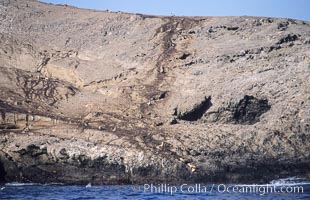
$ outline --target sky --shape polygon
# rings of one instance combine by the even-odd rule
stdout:
[[[40,0],[44,2],[58,4],[66,4],[82,8],[87,8],[99,10],[121,11],[125,12],[136,13],[162,15],[193,16],[262,16],[301,19],[306,21],[310,21],[310,0]]]

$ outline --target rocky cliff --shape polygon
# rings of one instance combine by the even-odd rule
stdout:
[[[310,31],[310,23],[298,20],[255,17],[164,17],[79,9],[69,6],[45,4],[32,0],[0,0],[0,7],[0,142],[0,182],[20,181],[25,182],[59,182],[71,184],[112,184],[164,182],[168,183],[187,182],[227,182],[258,183],[281,177],[293,176],[310,177]]]

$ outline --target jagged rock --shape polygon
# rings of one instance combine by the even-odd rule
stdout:
[[[268,100],[264,99],[258,99],[252,96],[247,96],[247,94],[244,98],[239,101],[237,105],[234,105],[232,109],[233,111],[233,119],[232,119],[235,123],[248,124],[253,124],[259,121],[259,118],[261,115],[269,110],[271,106],[268,104]]]
[[[298,37],[295,33],[294,35],[288,34],[288,35],[280,39],[279,42],[275,43],[279,45],[284,43],[291,42],[298,40]]]
[[[35,157],[43,154],[47,154],[47,148],[45,147],[41,147],[40,145],[40,147],[33,144],[30,145],[26,147],[28,148],[24,151],[28,153],[33,157]]]
[[[171,125],[177,124],[178,123],[177,119],[173,118],[175,119],[173,119],[168,123]]]
[[[197,104],[193,105],[193,107],[189,110],[181,111],[176,108],[175,111],[174,115],[177,115],[177,118],[182,120],[191,121],[196,121],[200,119],[204,114],[212,105],[211,101],[211,97],[205,97],[205,99]]]
[[[217,122],[217,121],[225,123],[244,124],[254,124],[259,121],[261,115],[270,110],[271,106],[268,104],[268,100],[266,99],[258,99],[252,96],[245,95],[242,99],[239,100],[234,102],[230,102],[223,107],[218,108],[218,110],[214,112],[212,112],[206,113],[207,117],[207,121],[212,122]]]
[[[279,24],[278,22],[277,28],[282,31],[286,30],[288,28],[289,24],[289,22],[280,22]]]

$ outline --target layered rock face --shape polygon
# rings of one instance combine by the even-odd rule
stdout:
[[[310,23],[291,19],[247,17],[165,17],[78,9],[73,7],[47,4],[28,0],[1,0],[0,5],[0,142],[0,182],[60,182],[70,184],[113,184],[162,182],[169,183],[187,182],[224,183],[264,183],[276,178],[291,176],[310,177],[309,167],[310,163]]]

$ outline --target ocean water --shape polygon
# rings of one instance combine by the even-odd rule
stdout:
[[[149,184],[141,185],[99,186],[92,186],[89,184],[86,186],[75,186],[56,184],[43,184],[21,183],[11,183],[0,186],[0,199],[3,200],[9,199],[34,200],[55,200],[102,199],[111,199],[115,200],[126,199],[181,199],[243,199],[271,199],[275,200],[282,199],[310,199],[310,182],[294,182],[295,179],[281,179],[264,185],[226,185],[222,184],[218,185],[213,184],[209,185],[198,184],[190,185],[168,185],[170,184],[153,185]]]

